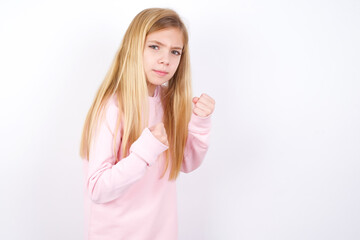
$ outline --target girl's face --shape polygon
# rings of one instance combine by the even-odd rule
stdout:
[[[179,64],[182,52],[183,46],[183,37],[182,33],[179,29],[175,28],[167,28],[148,34],[145,41],[143,56],[144,69],[149,91],[149,96],[153,96],[156,86],[164,83],[170,80],[176,71]]]

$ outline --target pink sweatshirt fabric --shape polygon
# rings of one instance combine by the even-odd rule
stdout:
[[[178,235],[177,222],[177,208],[176,181],[168,181],[170,167],[168,168],[164,177],[160,178],[165,161],[163,152],[168,148],[152,135],[149,129],[145,128],[140,137],[130,146],[130,154],[115,164],[115,157],[113,153],[113,144],[118,108],[114,97],[107,103],[105,117],[94,138],[94,143],[90,151],[89,161],[83,159],[85,182],[84,200],[85,206],[85,239],[96,240],[176,240]],[[192,171],[199,167],[203,160],[208,149],[211,124],[211,116],[203,118],[192,113],[191,119],[188,126],[189,133],[184,155],[181,171],[187,173]],[[154,97],[149,97],[149,120],[148,127],[152,126],[162,121],[163,111],[160,99],[161,86],[155,89]],[[120,137],[121,125],[116,140],[116,147],[120,149]]]

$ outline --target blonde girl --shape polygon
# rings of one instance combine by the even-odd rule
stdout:
[[[152,8],[141,11],[132,21],[125,34],[111,66],[95,97],[86,117],[81,141],[80,154],[83,159],[85,176],[85,239],[117,240],[121,239],[132,240],[168,240],[177,239],[176,179],[181,171],[186,173],[198,168],[207,152],[211,125],[211,115],[214,110],[215,102],[209,95],[203,94],[199,97],[192,97],[188,37],[187,30],[176,12],[170,9]]]

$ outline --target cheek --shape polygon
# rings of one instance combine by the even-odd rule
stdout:
[[[180,63],[180,59],[176,59],[173,65],[173,71],[175,72],[177,69]]]
[[[151,67],[151,56],[146,50],[143,55],[143,60],[144,68],[146,69],[150,67]]]

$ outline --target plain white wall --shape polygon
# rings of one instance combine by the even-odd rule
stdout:
[[[0,239],[83,239],[82,167],[78,152],[81,130],[87,111],[120,43],[125,30],[134,16],[146,7],[169,7],[175,9],[183,18],[189,28],[194,94],[208,93],[216,100],[210,149],[202,166],[191,174],[182,174],[178,181],[179,239],[243,239],[247,240],[274,239],[278,240],[297,239],[360,239],[360,61],[360,2],[356,0],[328,1],[323,0],[287,1],[280,0],[208,1],[67,1],[0,1],[0,102],[1,106],[0,145],[1,172],[0,177]]]

